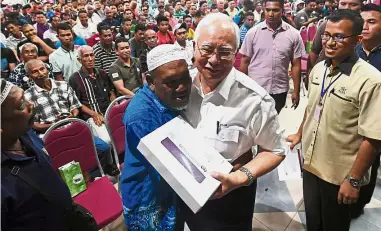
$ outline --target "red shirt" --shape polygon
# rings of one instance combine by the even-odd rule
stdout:
[[[174,36],[173,32],[169,31],[165,34],[163,34],[159,31],[160,32],[157,32],[158,41],[158,45],[167,44],[174,44],[175,40],[175,36]]]

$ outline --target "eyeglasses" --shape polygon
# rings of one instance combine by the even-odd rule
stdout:
[[[321,37],[322,40],[328,41],[332,38],[335,42],[340,43],[345,42],[343,41],[347,38],[358,36],[359,35],[351,35],[347,36],[339,34],[337,35],[322,34]]]
[[[225,49],[217,51],[217,49],[213,49],[208,47],[202,47],[200,48],[197,44],[197,47],[202,57],[210,59],[214,54],[218,56],[221,60],[230,60],[234,57],[235,53],[232,49]]]

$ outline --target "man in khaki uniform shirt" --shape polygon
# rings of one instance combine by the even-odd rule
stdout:
[[[360,13],[348,10],[338,10],[329,17],[325,31],[322,37],[325,54],[328,59],[317,64],[310,73],[310,82],[309,99],[303,122],[297,134],[287,137],[293,146],[302,141],[304,160],[303,190],[308,230],[349,230],[350,222],[350,205],[356,202],[362,185],[369,183],[369,168],[372,164],[376,156],[376,151],[380,149],[381,133],[381,125],[379,121],[381,112],[381,74],[377,69],[358,57],[355,51],[356,46],[360,40],[363,22]]]

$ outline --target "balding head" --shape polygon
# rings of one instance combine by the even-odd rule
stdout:
[[[84,68],[89,69],[93,69],[95,64],[95,57],[94,53],[93,48],[87,45],[83,45],[85,46],[81,46],[78,50],[78,59]]]
[[[36,59],[33,59],[29,60],[29,61],[25,63],[25,69],[26,73],[30,78],[31,73],[35,67],[37,67],[44,66],[45,68],[45,63],[44,65],[43,61]]]
[[[147,45],[149,48],[153,48],[157,46],[157,34],[154,30],[150,29],[148,29],[147,31],[146,29],[145,36],[145,41]]]

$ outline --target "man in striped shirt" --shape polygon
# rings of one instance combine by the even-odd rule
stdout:
[[[97,43],[94,47],[95,63],[95,67],[98,69],[103,69],[108,75],[110,65],[115,61],[118,57],[115,51],[115,45],[113,41],[113,37],[111,28],[107,25],[100,23],[97,27],[97,29],[99,33],[100,42]]]
[[[240,30],[240,46],[241,46],[245,38],[247,33],[252,26],[253,28],[254,22],[254,14],[251,12],[247,12],[244,17],[244,23],[241,27]]]

